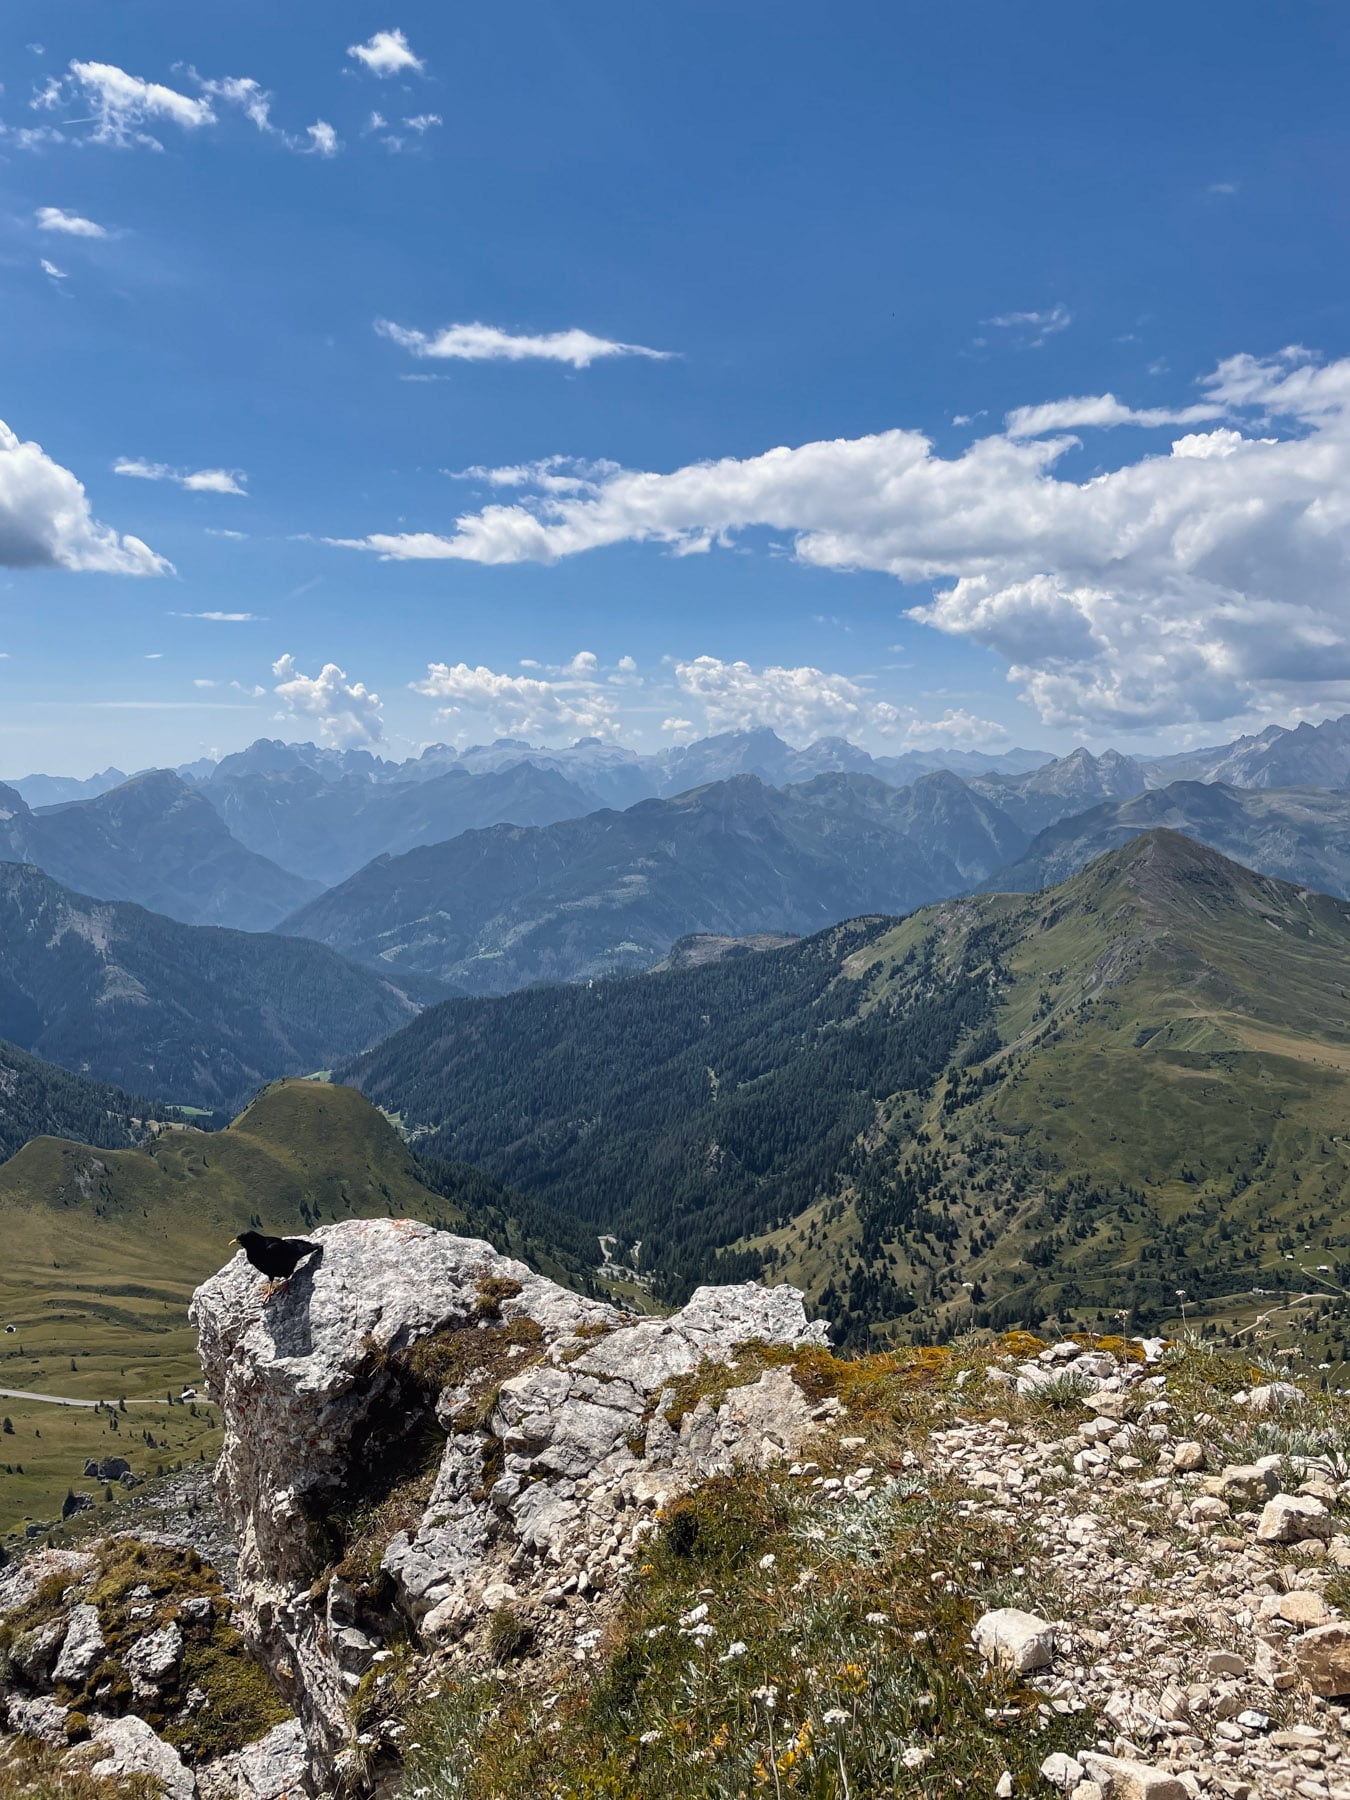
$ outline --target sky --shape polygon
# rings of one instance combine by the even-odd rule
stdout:
[[[179,763],[274,735],[411,754],[427,743],[600,736],[645,752],[713,731],[768,723],[794,743],[839,733],[882,753],[922,747],[1166,750],[1350,710],[1350,117],[1345,106],[1350,16],[1336,3],[1091,6],[1049,0],[852,3],[526,0],[482,10],[408,4],[10,0],[0,29],[0,746],[3,775]]]

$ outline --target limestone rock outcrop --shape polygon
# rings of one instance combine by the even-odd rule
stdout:
[[[562,1288],[488,1245],[407,1220],[347,1220],[310,1234],[323,1247],[266,1306],[263,1283],[241,1255],[197,1291],[192,1308],[207,1386],[225,1425],[217,1492],[240,1543],[238,1622],[300,1717],[316,1792],[360,1784],[353,1697],[381,1654],[385,1632],[412,1628],[425,1651],[452,1643],[508,1604],[559,1607],[611,1583],[652,1527],[655,1505],[717,1471],[790,1457],[827,1407],[813,1407],[784,1367],[737,1370],[736,1347],[823,1344],[825,1326],[809,1323],[796,1290],[749,1285],[702,1289],[672,1318],[636,1318]],[[426,1475],[408,1453],[423,1427],[439,1428],[431,1491],[385,1543],[353,1531],[363,1500],[384,1499]],[[712,1367],[715,1377],[679,1408],[679,1384]]]

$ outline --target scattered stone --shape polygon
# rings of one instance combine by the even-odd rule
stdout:
[[[1290,1623],[1303,1628],[1316,1627],[1326,1622],[1329,1617],[1327,1605],[1320,1593],[1304,1590],[1292,1590],[1279,1598],[1279,1616]]]
[[[1251,1389],[1247,1402],[1251,1410],[1260,1413],[1272,1413],[1306,1404],[1306,1397],[1302,1390],[1292,1383],[1278,1381]]]
[[[1163,1770],[1129,1759],[1105,1756],[1089,1751],[1080,1752],[1080,1759],[1091,1778],[1095,1780],[1108,1800],[1191,1800],[1184,1785],[1177,1777]]]
[[[1075,1759],[1063,1753],[1054,1753],[1042,1763],[1039,1773],[1046,1782],[1063,1792],[1068,1793],[1075,1789],[1082,1780],[1085,1772],[1082,1764]]]
[[[1309,1539],[1327,1539],[1332,1533],[1332,1518],[1324,1503],[1310,1496],[1281,1494],[1267,1502],[1262,1511],[1256,1534],[1258,1541],[1265,1543],[1297,1543]]]
[[[1173,1456],[1173,1466],[1179,1473],[1202,1471],[1206,1465],[1206,1456],[1203,1446],[1196,1440],[1182,1440],[1175,1445]]]
[[[1013,1608],[1002,1608],[985,1613],[976,1623],[971,1637],[976,1648],[986,1661],[996,1662],[1018,1673],[1028,1673],[1047,1666],[1054,1660],[1054,1631],[1051,1625],[1035,1615]]]
[[[1318,1627],[1295,1639],[1292,1648],[1299,1673],[1314,1694],[1329,1698],[1350,1694],[1350,1625],[1339,1621]]]

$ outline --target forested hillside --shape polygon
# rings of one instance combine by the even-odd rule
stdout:
[[[32,1138],[43,1135],[73,1139],[92,1146],[112,1148],[128,1147],[140,1141],[147,1105],[118,1089],[97,1084],[28,1054],[12,1044],[0,1041],[0,1162],[9,1157]]]
[[[1203,1317],[1239,1322],[1296,1280],[1329,1343],[1344,1336],[1334,1284],[1350,1271],[1340,1194],[1350,1174],[1350,905],[1270,881],[1168,831],[1148,833],[1048,893],[947,902],[903,920],[860,920],[783,950],[582,989],[540,989],[493,1001],[447,1001],[352,1066],[351,1077],[437,1152],[462,1157],[641,1247],[640,1259],[672,1293],[703,1276],[761,1267],[807,1286],[851,1338],[886,1320],[923,1335],[973,1321],[1038,1323],[1050,1316],[1095,1323],[1123,1308],[1141,1326],[1176,1316],[1180,1288]]]
[[[187,926],[133,905],[99,902],[67,891],[35,869],[0,862],[0,1038],[95,1080],[117,1084],[161,1102],[213,1108],[243,1103],[259,1085],[280,1075],[326,1069],[406,1022],[417,1009],[402,991],[319,945],[280,936]]]

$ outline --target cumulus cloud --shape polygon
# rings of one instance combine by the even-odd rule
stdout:
[[[581,370],[598,360],[615,357],[637,357],[666,361],[673,354],[643,346],[598,337],[578,328],[541,335],[515,334],[478,322],[451,325],[431,334],[386,320],[377,320],[375,331],[420,358],[478,361],[544,360],[564,363]]]
[[[276,682],[274,691],[285,703],[293,715],[315,726],[324,741],[339,748],[378,742],[383,736],[382,701],[359,682],[350,682],[345,671],[333,663],[326,663],[316,677],[300,673],[291,654],[285,654],[274,662],[272,672]]]
[[[425,63],[414,54],[404,31],[397,29],[377,31],[364,43],[350,45],[346,54],[360,63],[371,73],[382,79],[409,71],[422,72]]]
[[[329,158],[337,154],[342,146],[333,127],[321,118],[307,128],[308,146],[309,152],[322,158]]]
[[[67,279],[67,273],[45,258],[39,259],[41,268],[46,275],[54,281],[63,281]]]
[[[44,206],[36,209],[35,218],[40,230],[72,236],[94,239],[106,239],[110,234],[104,226],[79,215],[54,206]]]
[[[93,518],[84,488],[72,473],[48,457],[36,443],[21,441],[8,426],[0,422],[0,566],[15,568],[43,568],[139,575],[171,573],[173,566],[133,535],[122,535]]]
[[[439,716],[444,719],[463,712],[485,716],[497,732],[509,735],[524,733],[543,737],[614,736],[618,730],[617,699],[601,685],[598,659],[592,652],[581,651],[567,664],[549,671],[550,678],[507,675],[479,665],[436,663],[429,665],[425,680],[412,683],[413,691],[440,702]]]
[[[729,662],[706,655],[675,664],[675,678],[682,695],[700,705],[710,731],[768,726],[801,739],[868,729],[889,733],[898,727],[902,717],[893,705],[877,699],[856,680],[809,666],[753,668],[744,661]]]
[[[1201,398],[1168,410],[1178,419],[1221,416],[1228,422],[1080,479],[1060,469],[1076,439],[1028,435],[1045,422],[1024,409],[1016,429],[981,437],[956,456],[940,457],[926,435],[902,429],[690,465],[667,473],[624,470],[582,473],[548,485],[527,470],[510,498],[461,514],[451,532],[374,533],[354,545],[389,559],[449,558],[485,564],[547,562],[614,544],[648,542],[686,551],[731,542],[757,527],[787,536],[798,561],[823,569],[880,571],[935,591],[910,609],[913,619],[995,651],[1046,725],[1099,732],[1227,719],[1267,706],[1292,707],[1332,683],[1340,703],[1350,695],[1350,359],[1323,363],[1296,347],[1271,357],[1232,356],[1201,384]],[[1118,401],[1107,396],[1056,403],[1057,416],[1121,424]]]

